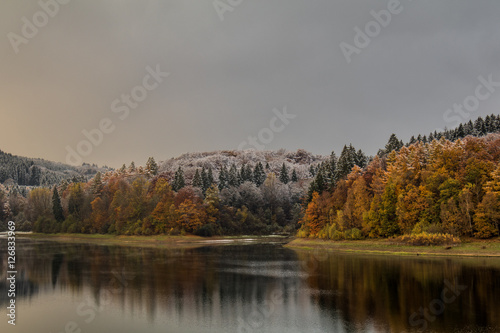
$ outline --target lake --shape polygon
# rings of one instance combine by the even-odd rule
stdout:
[[[431,332],[500,332],[500,260],[492,258],[431,258],[343,254],[289,249],[274,241],[232,245],[228,244],[185,249],[168,249],[153,247],[106,246],[17,239],[16,327],[7,324],[7,252],[5,239],[0,239],[1,263],[0,301],[2,310],[0,332],[94,333],[109,332],[315,332],[417,332],[423,330]]]

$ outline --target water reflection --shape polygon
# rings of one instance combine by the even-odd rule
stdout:
[[[319,259],[310,252],[295,251],[273,244],[203,247],[192,249],[170,249],[107,246],[31,241],[22,241],[18,245],[18,332],[44,331],[49,332],[63,332],[69,320],[84,332],[116,331],[125,332],[160,332],[164,331],[183,332],[406,332],[422,328],[422,320],[426,321],[428,330],[438,332],[500,330],[500,320],[497,308],[500,297],[500,263],[491,259],[426,259],[332,254]],[[466,286],[451,302],[440,302],[446,281]],[[5,278],[3,274],[0,286],[0,300],[3,307],[7,299]],[[5,244],[0,241],[1,275],[6,271]],[[436,316],[436,306],[442,304],[446,306]],[[454,294],[446,294],[450,300]],[[0,328],[8,327],[2,322]]]
[[[423,329],[440,332],[456,332],[466,328],[471,331],[500,331],[500,320],[498,306],[500,299],[500,264],[498,259],[482,258],[451,259],[447,258],[430,258],[424,259],[395,257],[342,255],[334,254],[319,262],[312,253],[299,252],[299,261],[317,263],[303,267],[311,267],[306,283],[315,291],[336,291],[332,293],[317,292],[311,295],[315,303],[322,308],[338,312],[347,330],[357,331],[369,322],[382,331],[399,332]]]

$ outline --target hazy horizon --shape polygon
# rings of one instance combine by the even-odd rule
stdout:
[[[94,1],[44,0],[32,2],[7,2],[0,4],[2,64],[0,68],[0,105],[3,125],[0,134],[0,149],[11,154],[68,163],[68,149],[82,148],[81,161],[116,167],[129,163],[144,164],[149,156],[162,161],[187,153],[252,147],[249,137],[257,138],[257,146],[269,150],[286,149],[292,151],[304,149],[314,154],[328,155],[334,149],[338,155],[344,144],[350,143],[370,156],[385,145],[392,132],[406,143],[411,135],[424,134],[493,113],[498,115],[500,74],[497,63],[500,46],[498,42],[500,3],[490,0],[475,2],[446,0],[441,2],[401,0],[362,1],[354,2],[346,0],[304,2],[279,0],[274,2],[221,0],[190,3],[183,1]],[[94,142],[86,146],[80,142],[88,139],[82,131],[87,131]],[[453,106],[466,103],[465,110]]]

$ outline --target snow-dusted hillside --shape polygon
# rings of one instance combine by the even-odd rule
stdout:
[[[77,178],[81,181],[86,181],[90,179],[98,172],[104,173],[112,169],[105,167],[99,167],[96,165],[84,164],[80,166],[73,166],[65,164],[37,158],[31,158],[13,155],[0,150],[0,183],[9,186],[52,186],[65,179]]]
[[[302,149],[293,152],[282,149],[277,151],[238,150],[191,153],[187,153],[160,163],[159,172],[171,175],[180,167],[184,170],[184,175],[189,183],[197,169],[204,167],[207,168],[212,168],[214,175],[218,176],[219,170],[225,166],[229,169],[234,164],[238,169],[245,164],[253,167],[260,161],[264,166],[268,165],[269,167],[265,172],[273,172],[278,174],[284,162],[289,171],[296,170],[299,179],[306,179],[311,177],[309,170],[311,165],[316,165],[327,159],[327,156],[315,155]]]

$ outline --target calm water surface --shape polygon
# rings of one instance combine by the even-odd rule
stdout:
[[[274,243],[211,246],[178,250],[17,240],[17,318],[15,328],[7,324],[6,239],[0,239],[1,262],[0,303],[2,310],[0,332],[52,332],[87,332],[91,333],[114,332],[388,332],[500,332],[500,262],[496,259],[481,258],[457,259],[440,258],[364,256],[332,253],[325,255],[308,251],[295,251]]]

